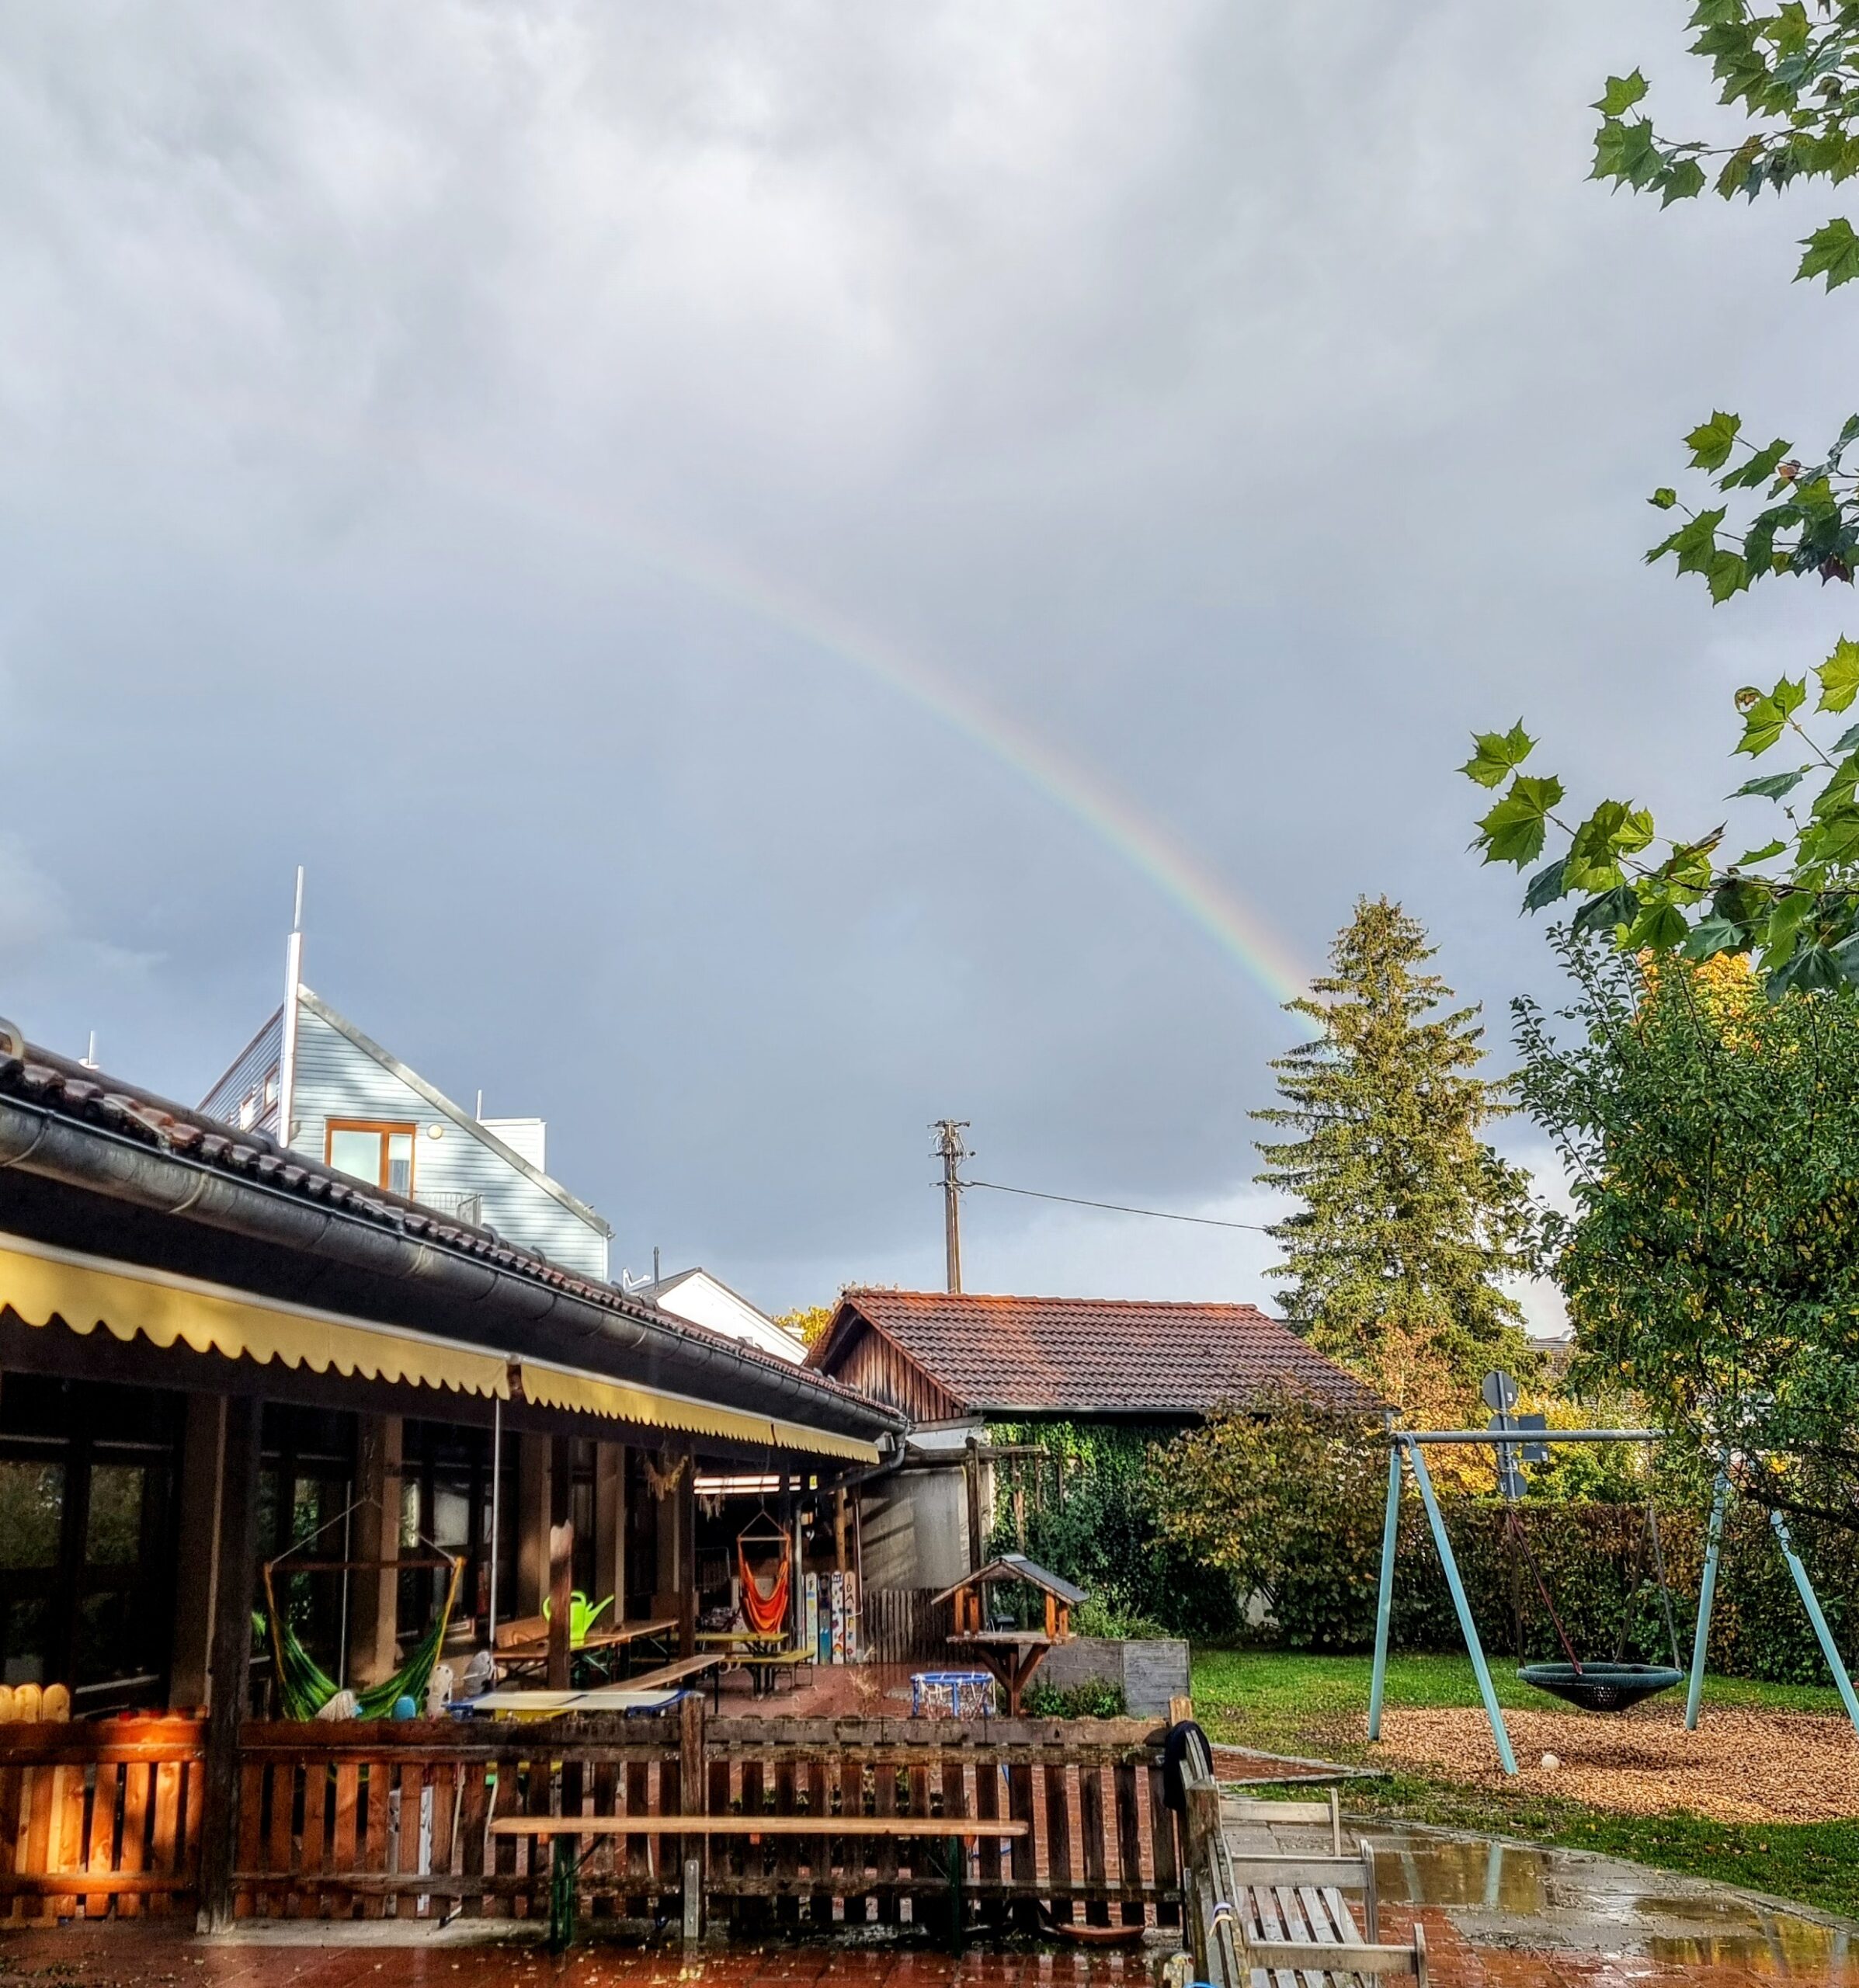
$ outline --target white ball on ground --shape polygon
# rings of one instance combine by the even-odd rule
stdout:
[[[1553,1771],[1558,1768],[1562,1764],[1559,1757],[1553,1752],[1545,1752],[1541,1755],[1541,1765],[1545,1770]]]

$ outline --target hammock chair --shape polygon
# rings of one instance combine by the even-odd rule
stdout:
[[[356,1693],[359,1718],[385,1719],[403,1697],[421,1706],[449,1627],[464,1564],[461,1557],[437,1554],[433,1559],[387,1562],[298,1561],[286,1569],[287,1573],[394,1569],[402,1570],[445,1568],[450,1571],[445,1599],[431,1625],[401,1667],[380,1683]],[[254,1612],[254,1628],[269,1642],[284,1715],[292,1720],[313,1720],[343,1687],[323,1672],[299,1639],[274,1593],[273,1570],[353,1511],[353,1505],[261,1569],[266,1609]]]
[[[791,1607],[790,1555],[791,1544],[786,1533],[777,1528],[764,1509],[757,1517],[766,1520],[768,1529],[757,1534],[753,1524],[738,1536],[736,1544],[742,1612],[750,1630],[760,1635],[773,1636],[784,1632]],[[782,1550],[776,1571],[766,1590],[749,1564],[746,1548],[750,1543],[778,1545]]]

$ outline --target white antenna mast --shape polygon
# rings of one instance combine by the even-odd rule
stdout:
[[[295,1063],[297,1057],[299,989],[302,978],[304,867],[298,865],[296,872],[292,929],[287,942],[285,995],[283,1006],[279,1071],[276,1138],[280,1145],[289,1146],[291,1140]]]

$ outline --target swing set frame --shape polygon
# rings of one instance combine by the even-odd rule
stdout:
[[[1371,1743],[1381,1739],[1403,1463],[1412,1472],[1471,1660],[1499,1760],[1506,1775],[1516,1775],[1518,1768],[1476,1624],[1464,1587],[1424,1457],[1425,1446],[1489,1446],[1502,1453],[1524,1445],[1658,1442],[1665,1439],[1663,1431],[1648,1430],[1389,1431],[1390,1456],[1379,1579],[1367,1736]],[[1719,1569],[1723,1523],[1731,1489],[1727,1468],[1718,1473],[1709,1523],[1687,1694],[1685,1729],[1695,1730],[1699,1722],[1707,1642]],[[1853,1726],[1859,1733],[1859,1700],[1809,1576],[1779,1511],[1770,1510],[1769,1521]]]

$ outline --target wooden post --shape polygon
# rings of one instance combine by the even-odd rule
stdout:
[[[971,1436],[966,1441],[964,1458],[964,1473],[967,1515],[970,1573],[978,1572],[984,1562],[981,1507],[981,1477],[979,1448],[977,1439]]]
[[[548,1538],[550,1612],[547,1681],[551,1690],[568,1690],[570,1684],[573,1534],[572,1519],[572,1445],[569,1437],[558,1435],[550,1440],[549,1526]]]
[[[679,1593],[679,1655],[688,1658],[697,1654],[696,1635],[698,1597],[697,1585],[695,1467],[694,1454],[686,1451],[676,1488],[677,1584]]]
[[[358,1560],[391,1562],[398,1557],[401,1535],[402,1466],[401,1418],[363,1415],[357,1417],[357,1495],[361,1502],[355,1516],[355,1556]],[[349,1677],[358,1687],[384,1682],[398,1667],[398,1576],[394,1566],[384,1564],[352,1572],[349,1640]]]
[[[544,1600],[551,1593],[547,1534],[552,1511],[549,1486],[550,1437],[524,1431],[518,1436],[516,1539],[516,1557],[515,1614],[520,1618],[541,1614]]]
[[[836,1564],[837,1570],[843,1576],[847,1568],[847,1493],[843,1482],[835,1486],[834,1524]]]
[[[687,1694],[679,1704],[679,1811],[686,1816],[701,1816],[704,1812],[707,1794],[704,1757],[704,1706],[700,1686]],[[702,1929],[703,1877],[707,1845],[704,1837],[683,1838],[683,1938],[688,1943],[701,1937]]]
[[[623,1445],[603,1442],[596,1448],[596,1574],[590,1600],[596,1604],[609,1593],[613,1597],[613,1606],[603,1621],[617,1625],[626,1617],[625,1570],[627,1451]]]
[[[214,1601],[226,1401],[224,1396],[196,1394],[187,1397],[180,1476],[179,1536],[188,1546],[179,1556],[176,1569],[174,1629],[170,1665],[170,1706],[175,1709],[205,1708],[209,1702]]]
[[[223,1446],[211,1644],[209,1716],[205,1749],[199,1925],[203,1931],[223,1931],[233,1920],[235,1851],[239,1833],[239,1744],[248,1688],[253,1578],[256,1558],[262,1402],[253,1397],[233,1397],[227,1402]]]

